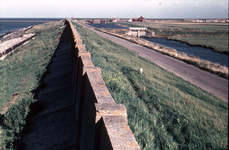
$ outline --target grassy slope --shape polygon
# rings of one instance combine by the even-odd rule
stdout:
[[[130,23],[124,22],[126,23],[119,23],[121,24],[129,26],[144,26],[150,29],[151,30],[155,31],[156,35],[162,35],[170,37],[175,39],[180,40],[187,42],[191,44],[196,44],[203,45],[214,48],[219,50],[228,51],[228,24],[224,23],[204,23],[200,24],[196,23],[190,24],[185,23],[181,24],[169,23]],[[179,34],[183,36],[175,36]]]
[[[50,61],[53,55],[56,48],[63,29],[58,29],[63,25],[63,21],[57,21],[35,26],[27,32],[30,33],[41,33],[35,36],[35,40],[31,40],[29,43],[18,48],[12,53],[6,57],[3,61],[0,61],[0,105],[2,117],[0,119],[0,133],[3,132],[0,135],[0,149],[8,148],[12,147],[13,142],[18,139],[17,135],[18,136],[23,127],[25,123],[25,119],[29,111],[29,106],[34,102],[33,95],[32,91],[36,89],[39,85],[39,81],[46,70],[46,66]]]
[[[178,149],[185,148],[194,149],[217,148],[228,148],[228,107],[227,103],[191,84],[190,83],[159,67],[155,64],[149,61],[144,59],[122,47],[110,41],[100,37],[96,34],[77,25],[77,30],[81,35],[88,51],[92,53],[92,60],[95,65],[101,67],[103,78],[112,96],[117,103],[122,103],[127,107],[129,124],[136,138],[142,149]],[[144,69],[143,74],[140,74],[139,67]]]

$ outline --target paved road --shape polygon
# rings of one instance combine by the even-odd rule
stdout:
[[[104,37],[109,39],[114,42],[127,48],[132,51],[133,51],[137,53],[141,56],[150,60],[167,70],[171,72],[197,86],[215,95],[225,101],[228,102],[228,80],[217,76],[193,66],[185,63],[176,59],[170,57],[157,52],[153,50],[134,43],[128,41],[108,34],[95,30],[92,28],[88,28],[92,31]]]

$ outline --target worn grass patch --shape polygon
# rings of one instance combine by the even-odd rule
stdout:
[[[39,81],[46,70],[46,66],[50,63],[51,58],[54,54],[55,49],[57,48],[60,37],[63,31],[64,30],[59,28],[64,25],[63,21],[58,21],[54,22],[51,22],[36,26],[27,32],[30,33],[38,33],[35,38],[25,45],[23,45],[18,48],[12,53],[6,57],[3,61],[0,61],[0,107],[1,111],[0,124],[0,149],[10,149],[14,147],[14,142],[20,139],[20,133],[24,126],[27,115],[30,110],[30,105],[34,102],[33,95],[32,91],[36,89],[39,85]]]
[[[112,96],[116,102],[124,104],[127,109],[128,117],[128,121],[136,139],[142,149],[228,149],[228,104],[215,96],[197,87],[167,71],[153,63],[137,55],[125,48],[99,36],[96,34],[74,23],[82,38],[87,51],[91,52],[94,65],[102,68],[102,76]],[[139,69],[143,67],[143,73],[141,74]]]

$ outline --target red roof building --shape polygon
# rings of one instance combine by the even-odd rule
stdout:
[[[116,18],[112,18],[108,21],[113,22],[117,22],[117,19]]]
[[[132,21],[135,22],[146,22],[146,19],[145,18],[141,16],[142,17],[136,18],[132,18]]]
[[[147,20],[145,18],[141,16],[141,17],[138,18],[138,21],[141,22],[145,22]]]
[[[132,18],[132,21],[137,22],[139,20],[136,18]]]

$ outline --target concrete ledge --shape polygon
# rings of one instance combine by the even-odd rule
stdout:
[[[112,149],[117,150],[140,150],[140,148],[135,139],[128,125],[127,125],[124,117],[116,116],[102,116],[102,118],[104,122],[109,138],[112,146]]]
[[[124,118],[126,124],[128,124],[127,117],[126,109],[124,105],[123,104],[119,104],[111,103],[113,104],[105,103],[95,103],[96,111],[96,123],[97,123],[99,119],[103,116],[119,116]]]
[[[75,39],[75,42],[78,44],[83,44],[82,41],[82,39]]]
[[[4,43],[0,43],[0,58],[5,56],[12,51],[17,47],[21,45],[34,37],[35,37],[35,34],[26,34],[28,35],[23,35],[23,37],[17,38],[3,42]]]
[[[94,94],[96,98],[96,101],[99,103],[115,103],[106,86],[101,76],[101,70],[89,70],[91,71],[87,71],[86,73],[88,77],[88,79],[90,83]]]
[[[13,31],[9,31],[5,33],[0,35],[0,42],[4,42],[9,40],[22,37],[26,31],[33,27],[34,26],[30,26],[25,28],[24,28]]]
[[[76,43],[75,48],[77,48],[79,52],[86,52],[86,49],[84,44],[77,44]]]
[[[90,56],[86,55],[82,55],[80,56],[82,61],[83,66],[91,67],[95,67],[94,66],[90,58]]]
[[[95,72],[101,74],[101,68],[97,67],[83,67],[83,75],[87,72]]]
[[[92,53],[88,52],[84,51],[86,52],[78,52],[78,57],[85,56],[89,57],[90,58],[91,58],[91,54]]]

